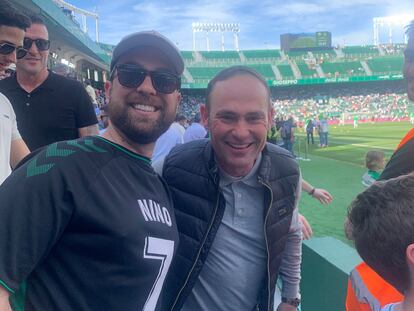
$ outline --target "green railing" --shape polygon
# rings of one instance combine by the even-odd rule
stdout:
[[[301,274],[301,278],[302,311],[345,311],[345,304],[348,278],[350,271],[362,261],[355,250],[342,242],[331,237],[324,237],[322,238],[314,238],[303,243],[303,256]]]

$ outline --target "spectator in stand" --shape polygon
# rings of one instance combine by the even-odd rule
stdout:
[[[64,77],[68,77],[67,76],[69,72],[69,68],[68,66],[63,64],[64,63],[57,63],[53,68],[53,72]]]
[[[15,113],[9,100],[0,92],[0,185],[4,180],[16,166],[29,152],[28,148],[20,135],[17,125]],[[26,16],[21,14],[7,2],[3,1],[0,4],[0,71],[8,69],[11,63],[15,63],[17,58],[23,57],[28,52],[22,48],[25,31],[30,25],[30,20]]]
[[[383,151],[377,150],[371,150],[367,152],[365,159],[365,165],[368,170],[362,177],[362,183],[364,187],[368,187],[372,185],[375,181],[379,179],[381,173],[385,166],[385,155]]]
[[[152,157],[152,165],[156,171],[161,171],[163,166],[164,160],[165,158],[174,146],[184,143],[184,139],[185,127],[188,120],[182,115],[177,115],[175,122],[172,123],[168,130],[157,139]]]
[[[186,129],[183,138],[185,143],[195,140],[201,139],[206,137],[207,136],[207,132],[205,128],[201,123],[200,114],[198,113],[193,116],[191,125]]]
[[[25,56],[17,61],[15,76],[0,81],[0,91],[8,97],[15,111],[20,132],[30,151],[38,148],[57,141],[73,139],[80,137],[99,134],[98,123],[90,98],[81,83],[55,74],[47,69],[50,43],[46,26],[41,16],[31,16],[31,25],[26,31],[22,46],[28,51]]]
[[[90,80],[86,79],[84,83],[85,83],[85,88],[91,100],[93,105],[95,108],[98,107],[97,101],[96,98],[96,94],[95,90],[92,86]]]

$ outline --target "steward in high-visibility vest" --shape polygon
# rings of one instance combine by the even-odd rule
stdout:
[[[404,296],[388,283],[384,280],[364,262],[356,266],[351,272],[348,282],[348,288],[346,302],[346,311],[379,311],[384,306],[390,303],[399,302],[403,300]]]
[[[348,282],[348,289],[346,301],[346,311],[379,311],[385,305],[390,303],[402,301],[404,296],[391,285],[384,280],[364,262],[354,268],[351,272]],[[379,180],[385,180],[407,174],[414,171],[414,128],[405,135],[381,175]]]

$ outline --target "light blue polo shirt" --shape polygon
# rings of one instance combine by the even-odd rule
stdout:
[[[265,187],[258,182],[257,172],[261,161],[260,155],[250,173],[242,178],[235,178],[220,170],[220,187],[226,201],[226,206],[223,218],[207,258],[194,287],[181,311],[212,311],[231,311],[252,310],[257,303],[260,290],[263,286],[266,275],[266,264],[267,256],[264,232],[264,201]]]

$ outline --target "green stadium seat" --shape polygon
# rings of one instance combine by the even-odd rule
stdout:
[[[277,67],[279,70],[281,74],[284,79],[295,79],[294,74],[290,65],[277,65]]]
[[[191,51],[181,51],[181,54],[184,60],[186,61],[190,61],[194,60],[193,56],[193,52]]]
[[[346,58],[355,58],[362,57],[375,56],[379,55],[379,51],[377,47],[372,45],[367,45],[369,46],[348,46],[343,48],[342,50],[345,55]]]
[[[403,66],[403,64],[404,60],[402,56],[389,56],[387,57],[378,57],[367,60],[367,62],[369,66],[373,73],[379,74],[390,73],[401,73]]]
[[[272,69],[270,64],[259,64],[255,65],[247,65],[250,67],[254,69],[267,79],[274,79],[276,78],[274,73]]]
[[[308,78],[317,77],[317,73],[315,69],[311,69],[307,64],[303,63],[298,63],[297,65],[301,73],[303,78]]]
[[[226,67],[188,67],[188,70],[192,76],[194,80],[209,80],[213,78],[216,74],[225,68]]]
[[[246,60],[258,60],[269,59],[267,60],[277,59],[281,57],[280,52],[279,50],[247,50],[243,51],[243,53],[244,57],[245,55]]]
[[[326,62],[321,64],[321,67],[326,76],[357,76],[366,75],[365,71],[359,61],[350,61],[346,62]]]
[[[207,60],[221,60],[225,61],[227,59],[235,59],[240,60],[239,53],[236,51],[202,51],[200,52],[203,58]]]

